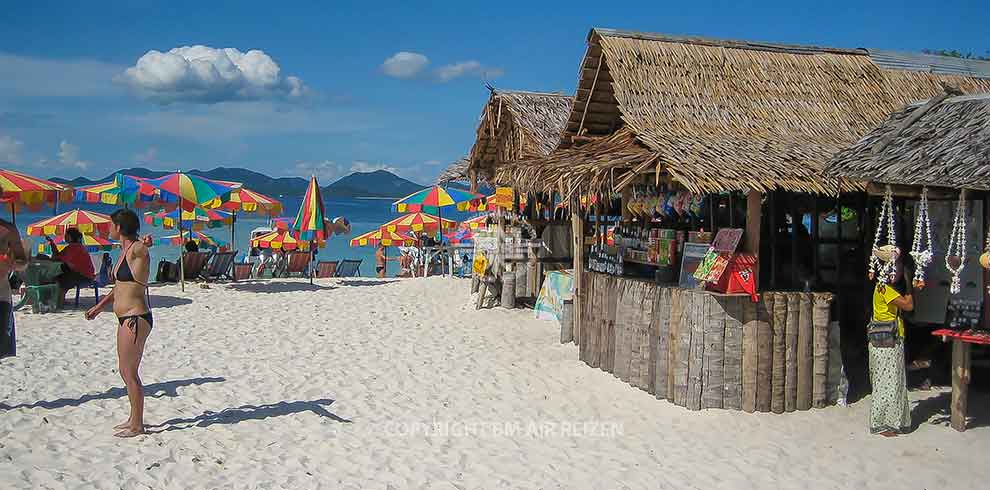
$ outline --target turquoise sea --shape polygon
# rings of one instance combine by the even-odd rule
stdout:
[[[351,222],[352,233],[347,236],[334,236],[318,254],[318,260],[353,259],[362,259],[361,274],[369,277],[374,275],[374,247],[350,247],[349,242],[352,237],[377,228],[380,224],[399,216],[391,211],[392,199],[325,199],[326,214],[330,217],[343,216]],[[268,215],[249,213],[238,213],[234,227],[232,248],[239,251],[238,262],[249,252],[249,237],[252,229],[267,225]],[[27,226],[39,220],[50,217],[55,213],[51,208],[44,208],[37,212],[18,212],[16,222],[21,234],[25,236]],[[164,246],[152,246],[152,264],[156,267],[160,259],[176,260],[179,252],[178,247]],[[115,206],[73,203],[60,205],[59,213],[78,208],[109,214],[115,210]],[[229,226],[202,230],[220,241],[231,242],[231,230]],[[285,216],[295,216],[301,201],[300,197],[280,198],[286,209]],[[178,232],[152,226],[142,222],[141,234],[151,233],[154,237],[173,235]],[[461,220],[471,216],[466,213],[444,212],[443,218]],[[386,270],[390,277],[398,271],[398,263],[390,261]],[[387,251],[389,257],[398,256],[398,250],[390,246]],[[42,237],[31,237],[36,245],[44,242]],[[3,217],[10,220],[9,212]],[[111,253],[116,259],[116,252]]]

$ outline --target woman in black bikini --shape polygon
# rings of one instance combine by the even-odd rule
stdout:
[[[117,333],[117,349],[120,374],[126,386],[130,407],[130,415],[127,421],[114,427],[116,437],[133,437],[144,433],[143,413],[144,409],[144,396],[142,383],[138,373],[146,341],[153,326],[153,318],[146,297],[150,263],[149,253],[144,243],[138,239],[139,221],[137,215],[128,208],[112,213],[111,238],[121,241],[122,251],[119,261],[113,271],[115,286],[111,292],[85,314],[90,321],[98,316],[108,302],[113,302],[113,310],[119,321]]]

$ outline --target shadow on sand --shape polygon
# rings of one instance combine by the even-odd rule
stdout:
[[[10,410],[24,408],[32,409],[36,408],[55,409],[69,407],[76,407],[91,401],[123,398],[127,396],[126,389],[122,388],[111,388],[102,393],[86,394],[76,398],[62,398],[54,400],[44,400],[29,404],[8,405],[0,402],[0,410]],[[203,377],[150,384],[145,386],[145,397],[158,398],[166,397],[173,398],[179,396],[178,389],[183,387],[217,383],[227,381],[222,377]]]
[[[275,403],[260,405],[245,405],[238,407],[228,408],[218,412],[207,411],[197,417],[181,418],[175,418],[156,425],[149,426],[149,433],[158,433],[195,428],[203,428],[218,424],[230,425],[250,420],[259,420],[306,412],[311,412],[321,417],[328,418],[341,423],[351,423],[351,420],[343,419],[326,409],[335,401],[331,399],[319,399],[308,401],[283,401]]]
[[[231,283],[228,287],[233,290],[243,292],[248,292],[266,294],[272,294],[292,292],[298,292],[328,290],[333,289],[333,287],[294,281],[290,282],[280,282],[276,281],[241,282]]]
[[[916,430],[923,424],[941,425],[949,427],[951,418],[951,392],[942,392],[928,398],[921,400],[911,408],[912,430]],[[990,394],[970,389],[969,393],[967,415],[967,428],[990,427]]]
[[[337,283],[342,286],[353,287],[378,286],[392,284],[398,282],[398,280],[343,280]]]

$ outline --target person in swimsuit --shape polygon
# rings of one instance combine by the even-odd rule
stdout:
[[[0,219],[0,359],[16,355],[16,344],[14,318],[12,307],[11,286],[8,278],[12,271],[23,271],[27,265],[27,255],[17,227],[5,220]]]
[[[385,270],[387,261],[385,253],[385,246],[380,244],[376,250],[375,258],[376,260],[376,274],[378,278],[384,278]]]
[[[116,437],[133,437],[144,433],[145,426],[143,421],[144,397],[142,382],[139,375],[139,369],[146,341],[153,327],[153,318],[146,297],[150,266],[150,257],[145,241],[138,238],[140,223],[138,217],[131,209],[121,209],[112,214],[111,238],[121,242],[122,252],[113,273],[116,283],[112,291],[86,313],[87,320],[93,320],[100,314],[107,303],[113,303],[113,310],[118,319],[117,340],[117,349],[120,374],[126,386],[130,408],[129,419],[114,427]]]

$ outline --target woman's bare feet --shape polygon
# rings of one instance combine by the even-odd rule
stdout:
[[[128,418],[128,420],[124,422],[113,427],[113,429],[118,431],[129,428],[130,426],[130,421]]]

